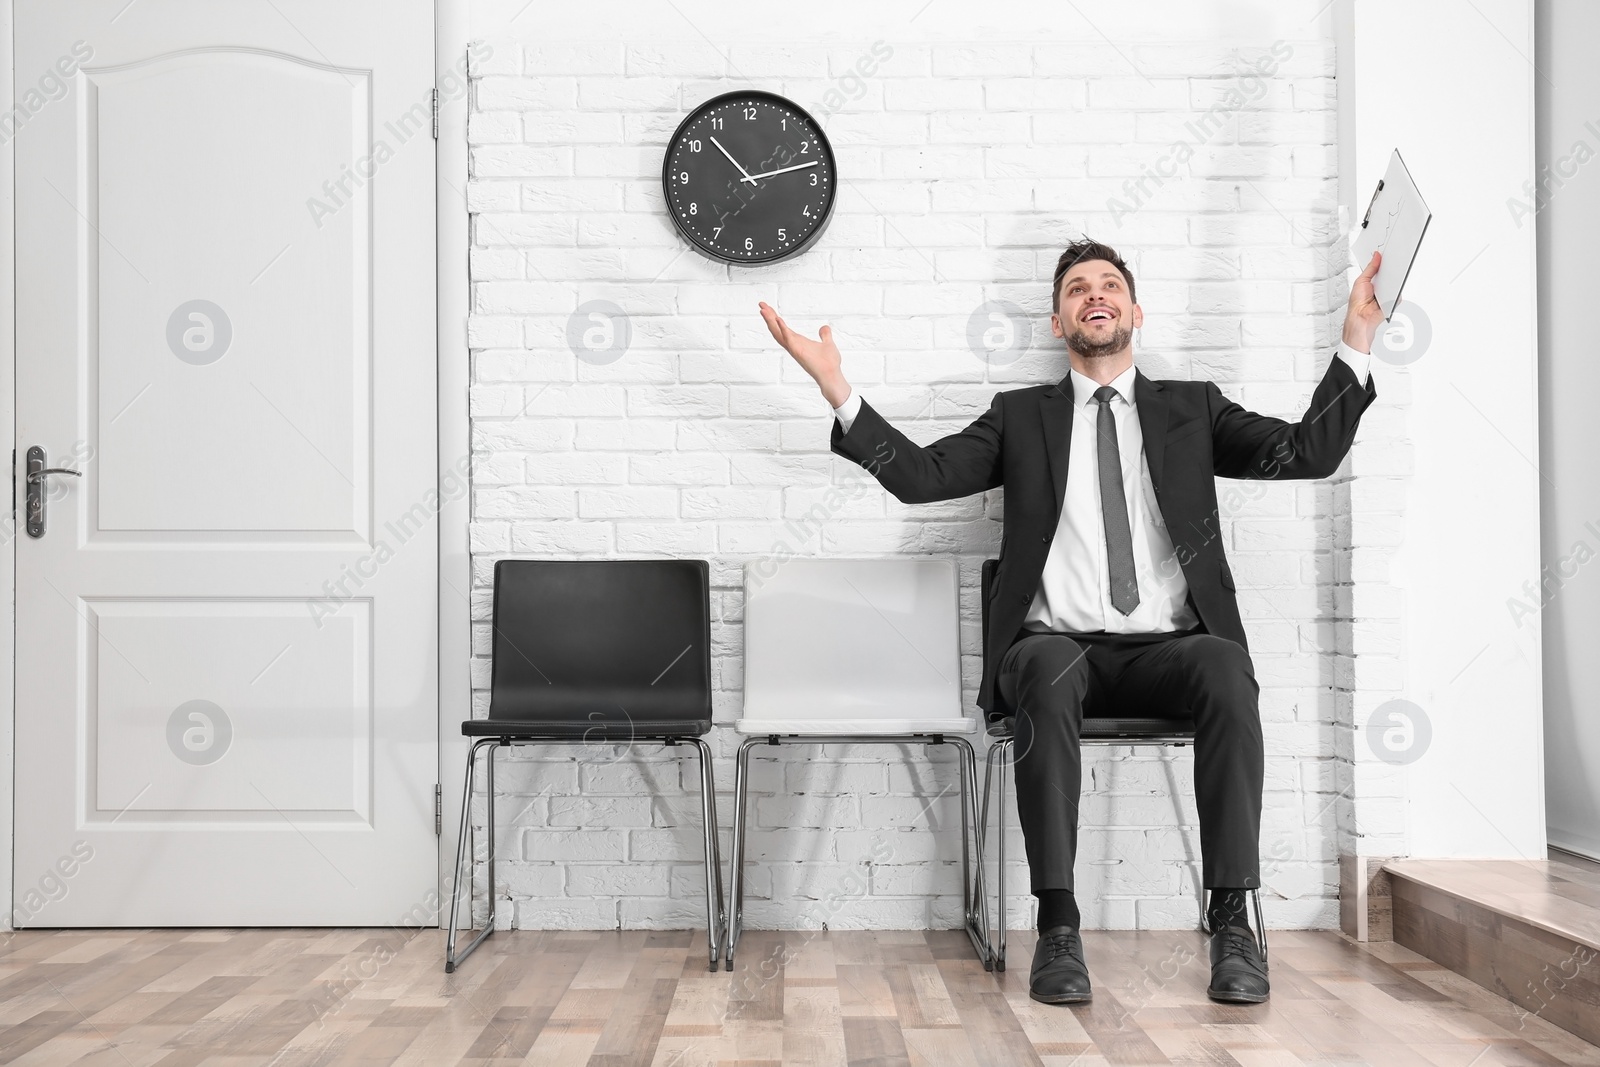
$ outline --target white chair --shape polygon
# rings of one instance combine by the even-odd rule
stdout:
[[[977,820],[975,755],[969,739],[978,724],[963,712],[959,636],[959,577],[953,559],[756,561],[745,567],[744,715],[735,726],[745,736],[737,756],[731,895],[724,949],[725,966],[730,971],[742,924],[743,873],[750,753],[757,744],[952,744],[957,749],[961,791],[964,927],[986,969],[992,969],[980,854],[968,861]]]

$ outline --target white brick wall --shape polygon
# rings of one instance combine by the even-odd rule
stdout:
[[[1049,278],[1063,243],[1084,232],[1117,246],[1131,262],[1147,317],[1135,358],[1152,377],[1209,378],[1250,409],[1297,419],[1332,354],[1345,293],[1335,208],[1333,50],[1325,40],[1254,41],[1237,48],[1194,44],[901,43],[864,79],[850,73],[875,42],[790,47],[616,40],[538,45],[491,39],[493,54],[473,72],[471,211],[476,711],[486,707],[492,567],[498,557],[696,556],[712,562],[719,804],[725,826],[731,821],[732,721],[740,715],[742,564],[763,555],[956,554],[962,563],[968,706],[978,681],[977,571],[999,545],[999,496],[904,507],[828,449],[828,407],[773,343],[755,308],[765,298],[808,334],[831,322],[853,383],[915,440],[927,442],[976,418],[997,389],[1060,378],[1066,354],[1048,334]],[[1399,610],[1351,577],[1381,579],[1388,537],[1380,519],[1336,520],[1358,495],[1385,490],[1342,477],[1331,484],[1221,482],[1223,528],[1257,665],[1268,752],[1262,854],[1273,926],[1336,926],[1336,826],[1349,833],[1355,650],[1393,658],[1394,626],[1348,622],[1367,597],[1378,620]],[[918,750],[761,750],[753,766],[747,918],[754,927],[957,926],[959,822],[951,761]],[[703,921],[694,763],[656,750],[516,753],[498,775],[502,917],[520,927],[691,926]],[[765,267],[719,267],[686,248],[664,212],[658,179],[666,138],[695,103],[752,80],[808,106],[826,125],[843,179],[834,220],[821,241],[797,259]],[[1180,790],[1181,832],[1156,751],[1094,749],[1087,762],[1077,879],[1088,926],[1191,927],[1198,854],[1190,752],[1167,753]],[[1011,300],[1034,320],[1033,351],[1005,367],[990,366],[967,349],[966,319],[985,300]],[[565,342],[569,315],[595,298],[625,308],[633,337],[625,356],[604,366],[576,358]],[[1368,413],[1354,465],[1388,478],[1401,428],[1383,409],[1396,399],[1380,367],[1384,403]],[[1213,132],[1171,179],[1148,179],[1214,104]],[[1010,882],[1014,925],[1031,923],[1032,901],[1013,813]],[[830,484],[850,492],[825,523],[802,522]],[[1238,72],[1277,46],[1276,73],[1256,83]]]

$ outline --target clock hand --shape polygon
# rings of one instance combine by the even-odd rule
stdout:
[[[729,160],[745,176],[745,180],[749,180],[749,174],[742,166],[728,151],[713,135],[710,139]]]
[[[757,179],[771,176],[795,170],[816,166],[818,161],[814,161],[809,162],[762,173],[752,176],[747,174],[743,180],[753,182]]]

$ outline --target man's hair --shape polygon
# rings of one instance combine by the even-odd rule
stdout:
[[[1085,237],[1070,244],[1060,256],[1052,279],[1052,313],[1059,313],[1060,286],[1063,279],[1071,268],[1080,262],[1094,260],[1103,260],[1109,262],[1121,273],[1127,284],[1131,301],[1137,302],[1134,278],[1127,266],[1116,250],[1109,246]]]

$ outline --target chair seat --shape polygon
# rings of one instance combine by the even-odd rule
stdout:
[[[976,732],[978,724],[973,718],[963,716],[958,718],[851,718],[847,719],[827,718],[742,718],[735,723],[735,730],[744,735],[851,736],[914,735],[936,734],[963,735]]]
[[[558,720],[519,721],[500,719],[481,719],[462,722],[462,734],[471,737],[489,737],[502,736],[528,740],[584,740],[599,743],[623,743],[634,740],[669,737],[699,738],[710,732],[710,719],[652,720],[634,721]]]
[[[1196,731],[1196,724],[1192,718],[1106,717],[1086,717],[1083,721],[1081,740],[1125,739],[1132,740],[1155,737],[1184,737],[1192,739]],[[1014,736],[1015,720],[1010,716],[989,722],[987,732],[991,738],[1004,739]]]

